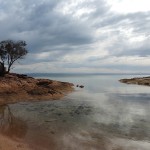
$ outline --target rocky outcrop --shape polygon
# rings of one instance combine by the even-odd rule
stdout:
[[[83,88],[85,87],[82,85],[76,85],[76,87]]]
[[[73,85],[72,83],[56,81],[55,80],[43,79],[37,79],[30,77],[27,76],[27,75],[11,73],[12,74],[7,74],[3,77],[0,77],[0,104],[4,104],[13,103],[21,101],[28,101],[47,100],[51,100],[58,99],[62,97],[67,93],[73,91]]]
[[[127,79],[123,79],[119,80],[120,82],[128,84],[136,84],[141,85],[150,86],[150,77],[141,77],[139,78],[135,78]]]

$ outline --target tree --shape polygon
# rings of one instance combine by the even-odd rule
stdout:
[[[26,48],[26,44],[27,45],[25,41],[17,41],[8,40],[4,41],[1,41],[0,44],[0,55],[1,63],[6,67],[7,65],[7,70],[5,70],[9,73],[11,68],[15,61],[17,61],[19,59],[23,59],[24,57],[28,52]]]

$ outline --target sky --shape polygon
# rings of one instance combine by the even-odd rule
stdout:
[[[13,72],[24,73],[33,73],[31,72],[40,73],[150,73],[150,0],[12,0],[0,0],[0,41],[9,39],[17,41],[18,40],[25,40],[27,43],[27,48],[29,52],[25,59],[15,63],[12,69]]]

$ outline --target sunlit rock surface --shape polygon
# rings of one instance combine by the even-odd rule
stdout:
[[[73,91],[73,85],[72,83],[56,81],[47,79],[37,79],[23,75],[17,74],[11,73],[13,74],[7,74],[3,77],[0,77],[0,102],[1,106],[3,104],[12,103],[20,101],[39,100],[51,100],[58,99],[62,97],[67,93],[71,91]]]

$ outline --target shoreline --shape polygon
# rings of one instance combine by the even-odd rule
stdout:
[[[63,82],[54,80],[46,79],[36,79],[32,77],[30,77],[26,75],[21,74],[9,73],[11,74],[7,74],[3,77],[0,77],[0,105],[2,105],[19,102],[35,101],[46,100],[55,100],[59,99],[63,97],[74,90],[73,84],[68,82]]]
[[[131,84],[141,85],[146,86],[150,86],[150,76],[146,77],[139,77],[127,79],[122,79],[118,80],[122,83]]]

